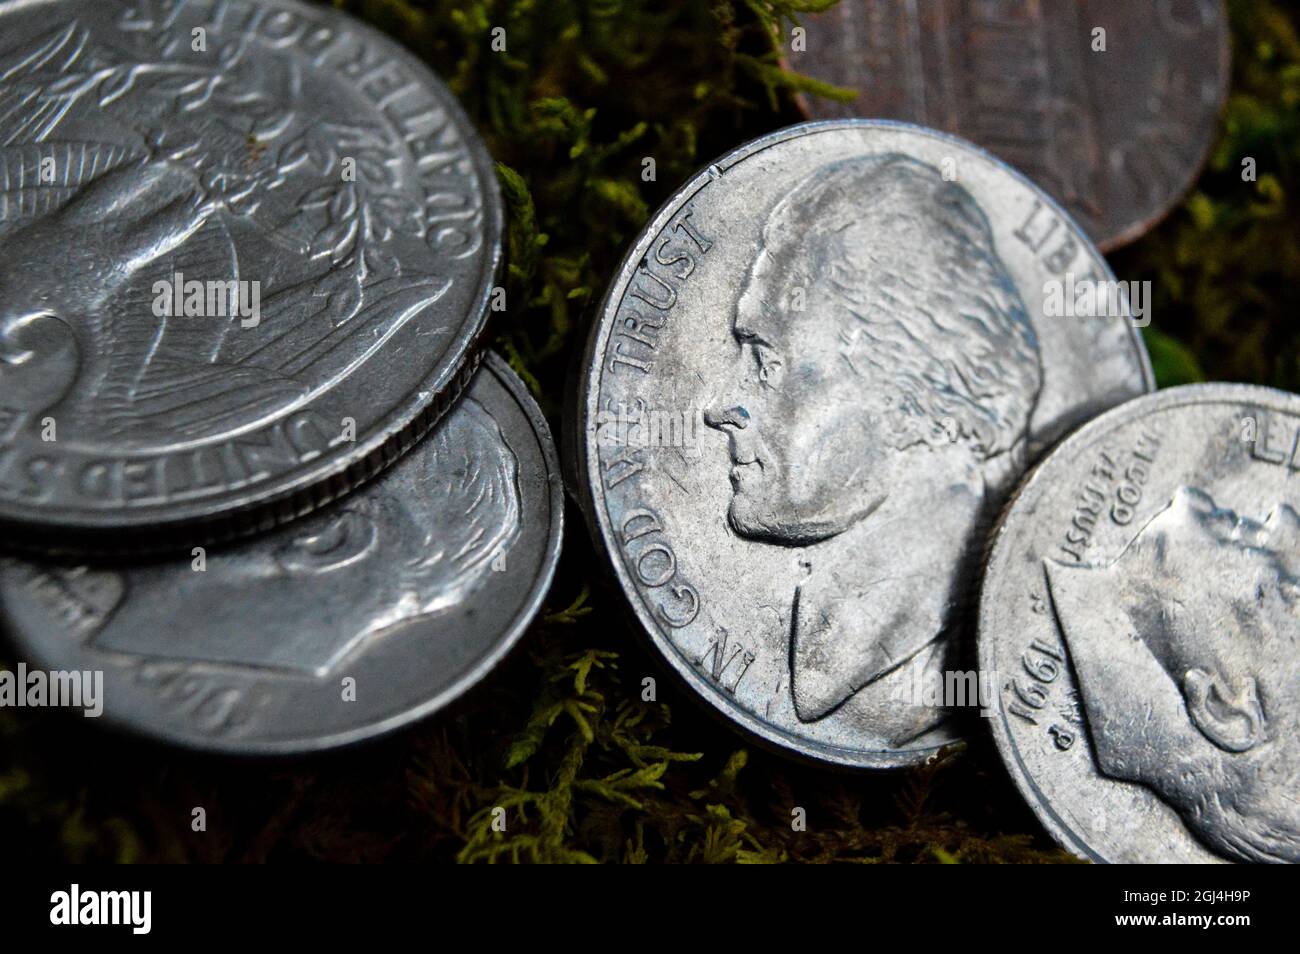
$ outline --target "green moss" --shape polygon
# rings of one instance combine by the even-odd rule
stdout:
[[[0,836],[16,857],[79,860],[265,861],[314,858],[340,860],[719,862],[1035,862],[1068,860],[1045,836],[1012,786],[977,717],[968,727],[971,740],[916,771],[854,776],[807,768],[751,748],[679,690],[628,622],[620,595],[607,591],[579,515],[571,513],[564,557],[546,612],[511,659],[453,710],[395,738],[325,758],[247,762],[187,755],[97,731],[84,720],[0,709]],[[652,210],[698,166],[747,138],[796,120],[787,92],[837,93],[779,71],[778,54],[795,16],[828,3],[749,0],[472,0],[342,0],[335,4],[393,33],[447,77],[490,144],[509,211],[507,313],[496,322],[497,342],[557,424],[569,362],[583,340],[592,308],[628,242]],[[1300,42],[1280,3],[1238,1],[1232,5],[1236,67],[1223,137],[1189,201],[1150,236],[1112,259],[1120,278],[1152,279],[1155,298],[1149,342],[1162,383],[1217,376],[1294,387],[1300,374],[1295,326],[1300,250],[1290,198],[1297,186]],[[1239,166],[1246,155],[1257,159],[1258,182],[1243,183]],[[507,52],[489,49],[494,26],[506,27]],[[206,808],[207,832],[190,830],[194,807]],[[646,678],[656,679],[657,701],[643,701]]]

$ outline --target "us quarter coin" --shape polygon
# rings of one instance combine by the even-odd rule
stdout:
[[[1086,425],[1050,454],[1026,481],[999,524],[985,575],[979,615],[979,661],[999,684],[990,726],[1011,775],[1049,832],[1076,855],[1098,862],[1300,862],[1300,495],[1296,482],[1300,397],[1268,389],[1226,383],[1173,388],[1129,402]]]
[[[1152,387],[1151,370],[1138,332],[1128,318],[1048,318],[1045,290],[1069,273],[1113,282],[1104,260],[1072,221],[1037,186],[978,148],[933,130],[889,122],[842,121],[790,127],[742,146],[695,176],[660,210],[631,249],[604,300],[588,346],[581,396],[579,473],[592,529],[640,623],[671,668],[714,709],[758,739],[787,752],[845,766],[892,766],[920,761],[956,737],[947,713],[910,690],[950,668],[983,535],[994,509],[1027,462],[1068,427]]]
[[[501,206],[490,158],[450,92],[418,60],[375,31],[325,7],[286,0],[195,0],[106,3],[96,0],[0,2],[0,523],[6,536],[53,547],[145,546],[148,541],[228,537],[301,514],[345,492],[395,459],[435,422],[473,371],[500,252]]]
[[[5,626],[22,659],[51,671],[103,672],[104,721],[186,747],[237,753],[284,753],[320,750],[366,739],[398,728],[440,709],[478,681],[512,648],[539,608],[553,576],[562,536],[562,494],[553,444],[541,413],[503,361],[489,354],[461,402],[416,447],[379,478],[320,512],[256,538],[171,561],[74,565],[7,558],[0,562],[0,601]]]
[[[802,17],[803,49],[787,54],[787,64],[797,71],[858,92],[851,103],[802,96],[799,101],[808,118],[859,116],[904,120],[947,130],[980,144],[1030,176],[1063,204],[1104,251],[1136,239],[1180,202],[1206,159],[1226,96],[1230,71],[1227,17],[1222,0],[1059,0],[1047,3],[1006,0],[972,3],[961,0],[846,0],[824,14]]]

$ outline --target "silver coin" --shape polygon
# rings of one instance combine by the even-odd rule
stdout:
[[[145,539],[216,539],[298,515],[346,491],[392,460],[430,427],[469,378],[500,256],[501,204],[490,158],[451,93],[422,63],[381,34],[325,7],[284,0],[181,0],[167,3],[38,0],[0,4],[0,525],[47,545],[144,545]]]
[[[1040,820],[1064,847],[1089,860],[1111,862],[1300,862],[1300,495],[1294,477],[1300,466],[1300,396],[1245,385],[1205,384],[1171,389],[1137,399],[1092,421],[1054,450],[1026,481],[999,524],[985,574],[979,616],[979,664],[999,685],[990,725],[1008,769]]]
[[[631,249],[605,298],[589,344],[580,399],[578,470],[592,528],[642,626],[668,663],[713,708],[758,739],[789,753],[847,766],[882,767],[918,762],[955,737],[945,710],[899,698],[913,671],[938,672],[949,666],[984,527],[1022,466],[1065,429],[1153,386],[1145,350],[1130,320],[1045,317],[1044,287],[1069,272],[1110,281],[1107,264],[1074,223],[1041,190],[992,156],[958,139],[906,124],[847,120],[790,127],[741,147],[698,174],[661,209]]]
[[[551,437],[539,410],[504,362],[490,354],[463,398],[434,431],[381,477],[325,510],[256,538],[163,563],[73,565],[0,559],[0,600],[5,626],[23,658],[47,671],[102,672],[105,721],[187,747],[243,753],[320,751],[395,730],[444,706],[482,678],[514,645],[539,608],[553,576],[562,536],[562,492]]]

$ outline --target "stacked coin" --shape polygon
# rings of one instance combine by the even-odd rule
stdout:
[[[329,9],[288,0],[115,4],[84,0],[0,4],[0,510],[0,537],[10,552],[0,575],[6,626],[23,655],[50,669],[104,670],[109,720],[187,745],[237,751],[297,751],[345,743],[390,729],[439,707],[474,681],[512,644],[538,607],[555,565],[562,525],[554,453],[544,421],[515,376],[495,357],[478,374],[488,302],[501,260],[502,212],[491,159],[452,95],[418,60],[381,35]]]
[[[65,564],[10,558],[0,563],[0,596],[10,630],[27,655],[53,671],[103,671],[107,719],[147,734],[193,747],[244,752],[294,752],[320,749],[379,735],[438,709],[478,680],[512,647],[541,604],[557,561],[563,511],[555,455],[544,420],[516,376],[491,354],[463,398],[438,427],[383,475],[329,507],[258,537],[173,560]]]

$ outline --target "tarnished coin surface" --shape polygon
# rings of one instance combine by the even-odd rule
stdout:
[[[744,145],[698,174],[661,209],[634,245],[606,295],[590,340],[582,386],[579,469],[592,528],[640,622],[672,668],[713,707],[757,738],[788,752],[852,767],[915,763],[955,737],[945,712],[909,690],[951,667],[987,522],[1026,463],[1068,427],[1152,387],[1148,359],[1136,328],[1126,318],[1049,318],[1046,292],[1068,274],[1113,281],[1102,257],[1072,221],[1036,186],[980,149],[940,133],[894,122],[841,121],[791,127]]]
[[[1195,179],[1210,149],[1229,82],[1229,43],[1226,11],[1222,0],[994,0],[974,3],[967,0],[844,0],[826,13],[800,18],[807,35],[786,60],[793,70],[857,91],[857,99],[847,103],[802,96],[799,103],[810,119],[856,116],[905,120],[946,130],[980,144],[1030,176],[1063,204],[1104,251],[1137,238],[1177,204]]]
[[[1300,397],[1245,385],[1207,384],[1176,388],[1139,398],[1092,421],[1057,447],[1029,477],[999,523],[984,578],[979,616],[979,664],[999,685],[990,724],[1007,768],[1044,825],[1067,849],[1096,862],[1300,862],[1300,496],[1297,483]]]
[[[373,482],[319,512],[267,534],[169,562],[72,565],[4,558],[0,563],[0,605],[6,630],[26,663],[54,671],[103,671],[103,718],[109,723],[188,747],[242,753],[282,753],[320,750],[380,735],[436,711],[481,679],[514,644],[542,604],[558,558],[562,528],[562,493],[554,448],[541,412],[503,361],[489,354],[461,402],[414,449]]]
[[[54,547],[143,544],[148,539],[194,540],[230,536],[300,514],[344,492],[391,461],[433,424],[471,373],[500,254],[501,205],[490,159],[450,92],[419,61],[384,36],[328,8],[285,0],[181,0],[167,3],[35,0],[0,3],[0,532]]]

